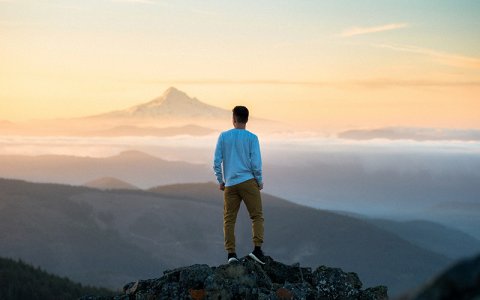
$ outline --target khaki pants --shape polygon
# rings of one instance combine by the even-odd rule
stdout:
[[[263,242],[264,226],[264,221],[262,207],[261,197],[259,188],[255,179],[251,179],[233,186],[225,187],[224,194],[224,231],[225,249],[230,253],[235,252],[235,233],[234,233],[237,214],[239,210],[241,201],[243,200],[246,206],[252,222],[252,226],[253,244],[256,246],[261,246]]]

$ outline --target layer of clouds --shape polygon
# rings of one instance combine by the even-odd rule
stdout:
[[[401,153],[439,153],[480,155],[480,138],[473,140],[464,139],[448,140],[442,139],[450,135],[457,134],[455,130],[442,133],[433,129],[427,130],[421,134],[411,129],[400,131],[403,135],[392,131],[379,131],[384,134],[381,138],[377,131],[343,133],[340,138],[321,136],[311,132],[270,135],[261,136],[260,139],[266,162],[283,164],[288,163],[295,164],[302,163],[307,155],[312,158],[321,153],[355,153],[359,154],[378,153],[390,154]],[[103,138],[81,137],[50,137],[0,136],[0,155],[10,154],[27,155],[65,155],[99,157],[105,157],[115,155],[123,151],[133,149],[141,151],[169,160],[178,160],[196,163],[211,163],[217,134],[197,137],[189,136],[163,137],[113,137]],[[427,132],[433,137],[426,141]],[[284,159],[287,152],[289,159]],[[408,132],[410,138],[405,138]],[[462,136],[460,131],[457,136]],[[417,136],[416,140],[411,136]]]
[[[426,128],[404,127],[386,127],[384,128],[368,129],[350,130],[339,133],[338,137],[346,139],[361,140],[383,139],[392,140],[403,140],[426,141],[480,141],[480,130],[476,129],[458,129],[436,128]]]

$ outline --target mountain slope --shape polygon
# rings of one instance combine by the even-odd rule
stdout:
[[[81,285],[73,282],[67,278],[62,278],[58,276],[50,274],[38,268],[36,268],[21,261],[16,261],[5,258],[0,258],[0,299],[6,300],[41,299],[60,300],[77,299],[81,296],[86,295],[111,296],[115,293],[106,289],[87,287]]]
[[[461,259],[476,254],[480,252],[480,241],[469,235],[459,230],[447,227],[437,223],[426,221],[402,221],[404,222],[376,219],[364,219],[367,221],[383,229],[393,233],[410,242],[421,247],[446,256],[452,259]]]
[[[406,300],[442,299],[452,299],[461,300],[480,299],[480,255],[477,254],[476,256],[466,259],[460,261],[432,279],[419,289],[402,297],[401,299]]]
[[[140,278],[156,277],[161,270],[199,262],[215,265],[225,262],[223,243],[222,220],[223,203],[222,194],[214,183],[174,185],[156,188],[152,192],[138,191],[102,191],[88,188],[46,184],[36,184],[12,180],[0,180],[0,236],[5,237],[0,244],[0,255],[21,258],[39,265],[50,271],[64,275],[84,283],[101,283],[106,286],[118,286],[122,283]],[[450,261],[446,258],[415,246],[362,220],[297,205],[263,193],[265,217],[265,252],[276,259],[289,263],[299,262],[304,265],[330,265],[357,272],[367,285],[386,284],[394,294],[416,285],[434,274]],[[243,206],[237,224],[237,252],[242,255],[251,251],[251,224]]]
[[[70,278],[84,284],[105,286],[115,288],[122,282],[132,280],[147,273],[153,276],[164,267],[161,263],[152,258],[151,254],[143,250],[130,241],[123,238],[115,227],[105,225],[112,221],[107,214],[94,214],[91,206],[70,200],[75,195],[84,193],[93,190],[87,188],[47,184],[34,184],[20,181],[0,179],[0,256],[22,259],[27,262],[41,267],[49,272]]]

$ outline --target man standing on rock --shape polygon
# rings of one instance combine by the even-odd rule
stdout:
[[[252,229],[254,249],[248,256],[260,263],[264,264],[263,260],[264,256],[261,247],[263,242],[264,226],[264,222],[261,197],[260,191],[263,187],[262,174],[262,164],[259,143],[257,136],[246,129],[246,123],[248,122],[249,112],[247,108],[243,106],[236,106],[233,110],[233,124],[234,128],[221,133],[218,139],[215,151],[214,160],[214,169],[219,185],[219,189],[224,191],[224,232],[225,248],[228,253],[228,263],[238,261],[235,248],[235,236],[234,232],[237,215],[242,199],[246,206],[252,221]]]

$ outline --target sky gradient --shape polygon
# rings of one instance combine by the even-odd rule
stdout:
[[[27,120],[84,116],[123,108],[148,101],[160,95],[171,85],[207,103],[225,108],[240,104],[250,106],[252,113],[265,118],[278,119],[311,127],[335,130],[349,128],[395,126],[462,128],[480,128],[480,1],[166,1],[146,0],[44,1],[0,0],[0,120],[22,121]]]

